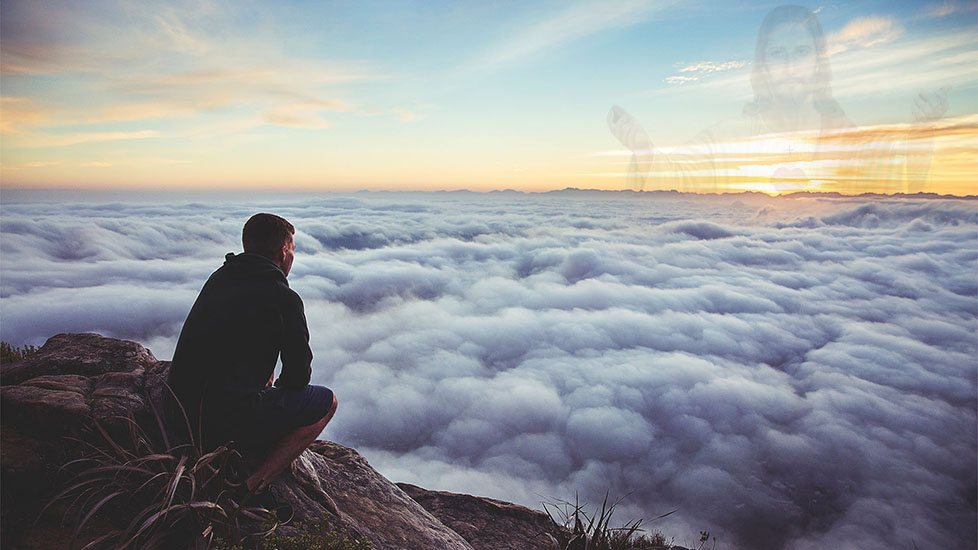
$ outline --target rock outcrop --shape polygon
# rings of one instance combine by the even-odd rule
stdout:
[[[554,523],[546,513],[503,501],[463,494],[427,490],[407,483],[397,483],[399,487],[439,520],[469,541],[475,550],[551,550],[555,547],[551,534],[554,530]]]
[[[125,427],[126,417],[148,424],[153,408],[159,409],[169,362],[159,361],[139,344],[91,334],[61,334],[53,337],[34,355],[16,363],[0,366],[0,442],[2,470],[0,530],[3,548],[41,548],[53,545],[51,535],[40,531],[58,530],[57,520],[43,517],[36,526],[33,519],[51,496],[56,470],[80,452],[74,441],[94,425]],[[544,514],[506,503],[464,495],[429,491],[409,485],[397,486],[375,471],[358,452],[334,443],[318,440],[293,463],[292,469],[272,484],[272,495],[293,508],[296,521],[324,518],[331,528],[346,535],[366,537],[376,550],[442,549],[446,550],[497,549],[547,549],[545,532],[558,528]]]

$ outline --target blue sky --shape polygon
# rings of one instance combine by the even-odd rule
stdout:
[[[709,125],[738,115],[751,94],[748,78],[758,26],[775,2],[615,2],[275,2],[90,2],[4,2],[2,6],[3,110],[2,173],[5,186],[112,187],[370,189],[508,188],[543,190],[569,186],[620,189],[626,168],[619,158],[596,155],[624,149],[609,131],[604,118],[612,104],[619,104],[639,120],[657,146],[681,145]],[[831,46],[835,94],[854,124],[862,126],[913,122],[910,105],[918,91],[949,87],[946,121],[976,115],[978,49],[975,2],[870,2],[809,5],[818,15]]]

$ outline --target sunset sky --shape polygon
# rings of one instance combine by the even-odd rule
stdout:
[[[978,193],[978,33],[975,3],[866,1],[806,5],[817,14],[829,43],[833,93],[853,127],[822,142],[821,151],[836,151],[817,163],[787,161],[783,152],[811,147],[811,134],[765,135],[721,145],[729,173],[716,189],[681,183],[665,159],[687,159],[700,132],[738,117],[752,96],[750,74],[759,24],[777,2],[687,2],[618,0],[606,2],[5,2],[0,7],[2,78],[0,173],[3,188],[350,190],[513,189],[535,191],[566,188],[627,189],[632,152],[609,130],[608,111],[617,104],[639,123],[654,144],[658,164],[646,170],[642,189],[882,192],[922,190],[963,195]],[[923,92],[927,98],[946,93],[946,107],[939,116],[919,122],[913,102]],[[929,175],[919,186],[902,178],[908,156]]]
[[[771,0],[259,1],[0,0],[0,341],[39,346],[54,334],[90,332],[139,342],[162,360],[171,360],[185,319],[208,276],[241,244],[241,227],[255,212],[275,212],[294,223],[296,254],[288,285],[302,297],[314,359],[311,382],[335,389],[341,410],[320,437],[357,449],[383,476],[436,490],[476,494],[538,508],[542,499],[627,498],[616,518],[662,518],[652,525],[685,546],[707,528],[720,550],[735,548],[823,549],[970,548],[978,536],[974,499],[978,440],[978,3],[974,0],[864,0],[804,4],[824,32],[824,56],[811,52],[812,30],[761,24],[782,5]],[[818,91],[820,109],[793,119],[764,106]],[[936,192],[953,197],[789,195]],[[765,85],[771,101],[754,101]]]

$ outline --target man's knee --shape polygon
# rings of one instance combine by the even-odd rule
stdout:
[[[338,407],[338,403],[335,392],[332,397],[332,402],[329,409],[325,415],[320,419],[318,423],[324,428],[331,419],[335,413]]]

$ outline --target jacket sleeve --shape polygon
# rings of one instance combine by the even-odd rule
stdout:
[[[301,389],[309,384],[311,373],[312,352],[309,346],[309,333],[301,299],[292,289],[285,289],[284,293],[282,310],[283,336],[281,354],[282,370],[280,376],[274,385],[287,389]]]

